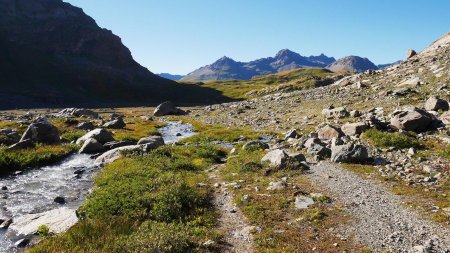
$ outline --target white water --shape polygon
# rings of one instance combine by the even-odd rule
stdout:
[[[54,202],[55,197],[61,196],[65,198],[66,202],[65,207],[76,209],[82,204],[92,186],[92,178],[99,169],[94,163],[94,160],[88,155],[78,154],[74,154],[58,164],[29,170],[20,175],[4,177],[0,177],[0,187],[7,186],[7,191],[0,191],[0,218],[5,217],[9,217],[16,218],[26,214],[35,213],[39,213],[59,208],[63,206]],[[164,139],[166,144],[171,144],[181,139],[194,135],[192,125],[179,122],[166,122],[166,126],[159,129],[161,134]],[[14,236],[10,231],[0,229],[0,252],[18,252],[14,247],[14,242],[21,238]],[[78,176],[73,172],[83,170],[82,174]]]

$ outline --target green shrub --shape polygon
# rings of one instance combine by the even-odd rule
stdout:
[[[5,174],[20,170],[23,170],[32,167],[45,166],[59,161],[78,148],[74,145],[60,145],[50,146],[40,145],[35,148],[26,149],[18,150],[7,150],[4,148],[0,148],[0,174]]]
[[[404,134],[399,132],[392,133],[390,132],[382,132],[375,129],[371,129],[362,134],[362,138],[368,140],[377,147],[385,148],[392,147],[403,149],[412,147],[417,148],[422,148],[423,144],[415,138]]]
[[[49,235],[49,227],[45,225],[40,225],[37,230],[37,234],[41,237],[45,238],[46,237]]]

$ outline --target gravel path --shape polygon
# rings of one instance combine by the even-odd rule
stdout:
[[[220,213],[219,225],[219,229],[224,232],[225,237],[224,240],[226,244],[222,248],[221,252],[246,253],[253,252],[253,240],[251,230],[254,228],[246,223],[246,219],[240,210],[234,205],[232,193],[227,190],[226,184],[222,183],[218,174],[223,165],[215,165],[207,171],[212,183],[215,184],[216,189],[214,192],[214,205]]]
[[[309,177],[312,181],[330,190],[338,200],[344,204],[354,219],[352,226],[343,227],[345,233],[350,236],[352,235],[362,243],[369,246],[376,252],[427,252],[446,253],[450,252],[450,231],[445,228],[434,223],[423,219],[413,210],[401,205],[401,199],[397,196],[389,192],[381,185],[364,179],[342,168],[338,164],[324,163],[320,163],[311,167],[311,173]]]

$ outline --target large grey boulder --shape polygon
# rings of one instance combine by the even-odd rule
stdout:
[[[81,148],[80,147],[79,153],[82,154],[82,153],[87,154],[91,154],[98,153],[104,150],[104,146],[94,138],[90,138],[86,140]]]
[[[430,111],[435,111],[442,110],[446,111],[449,109],[449,105],[447,101],[444,100],[434,96],[432,96],[426,101],[425,106],[425,110]]]
[[[367,148],[361,145],[353,144],[349,144],[345,145],[335,146],[331,148],[332,153],[331,156],[331,161],[334,162],[358,163],[363,163],[367,161],[369,157],[368,153]]]
[[[365,131],[369,129],[369,126],[367,125],[363,122],[357,122],[355,123],[347,123],[342,126],[341,129],[344,134],[348,136],[353,136],[362,134]]]
[[[114,141],[114,139],[112,133],[106,130],[101,128],[97,128],[87,133],[83,136],[79,138],[76,142],[76,144],[80,145],[84,144],[85,141],[91,138],[95,139],[102,144],[107,142]]]
[[[396,111],[392,114],[391,121],[391,125],[398,129],[404,130],[408,131],[421,132],[425,131],[429,129],[432,123],[433,119],[431,115],[425,111],[414,107],[410,107],[400,111]]]
[[[82,122],[78,124],[77,127],[78,129],[87,130],[91,130],[95,129],[95,125],[91,122]]]
[[[186,113],[182,110],[176,107],[172,102],[168,101],[166,101],[158,106],[154,111],[153,114],[153,116],[157,116],[174,115],[181,115]]]
[[[50,233],[55,233],[55,234],[64,232],[77,223],[78,219],[75,210],[63,207],[63,208],[56,209],[49,211],[41,213],[33,214],[29,214],[15,218],[9,228],[9,229],[13,231],[19,235],[31,235],[36,233],[39,226],[44,225],[48,227]]]
[[[33,123],[29,125],[27,129],[22,136],[21,141],[29,139],[34,142],[49,144],[53,144],[60,143],[60,137],[59,130],[53,125],[45,118],[39,118]]]
[[[0,145],[11,145],[20,141],[21,137],[20,136],[15,130],[11,129],[7,128],[9,129],[0,129]]]
[[[339,138],[343,136],[344,135],[340,129],[336,127],[329,125],[325,125],[325,126],[318,130],[318,135],[319,139],[328,140],[330,140],[334,138]]]
[[[103,126],[103,127],[113,129],[121,129],[125,127],[126,125],[122,118],[119,118],[115,119],[105,123]]]

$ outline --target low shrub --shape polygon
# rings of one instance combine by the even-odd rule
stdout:
[[[399,132],[392,133],[390,132],[383,132],[375,129],[371,129],[362,134],[362,138],[370,141],[374,146],[384,148],[393,147],[401,149],[413,147],[416,148],[422,148],[423,144],[415,138],[404,134]]]

